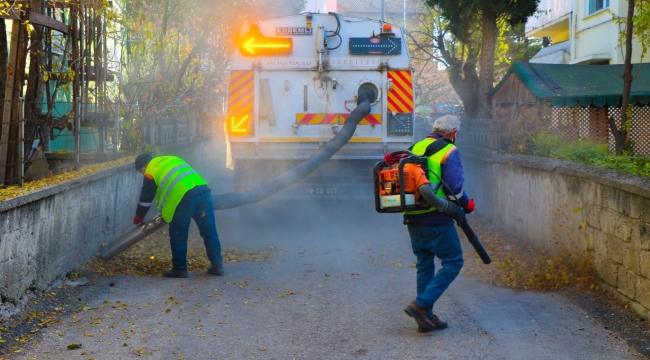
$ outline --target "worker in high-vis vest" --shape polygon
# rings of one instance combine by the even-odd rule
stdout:
[[[169,225],[169,233],[172,256],[172,269],[164,271],[163,276],[171,278],[187,278],[189,274],[187,268],[187,251],[188,237],[191,221],[194,220],[204,241],[207,256],[211,263],[211,267],[207,269],[208,274],[219,276],[223,274],[223,260],[221,252],[221,246],[216,227],[211,191],[207,183],[198,172],[183,160],[174,156],[165,156],[153,157],[149,154],[139,154],[135,160],[135,169],[144,175],[143,183],[133,223],[137,225],[142,224],[147,213],[154,199],[163,218]]]
[[[435,303],[458,275],[464,263],[459,237],[452,217],[432,207],[425,210],[410,211],[404,212],[404,223],[408,228],[414,253],[417,259],[417,297],[406,306],[405,312],[416,320],[419,332],[426,332],[447,328],[447,322],[441,320],[432,312]],[[461,206],[467,214],[474,210],[474,202],[463,190],[464,178],[460,155],[455,143],[460,125],[459,117],[447,115],[435,120],[432,131],[426,138],[414,144],[409,150],[414,154],[428,157],[429,185],[437,196],[445,197]],[[442,268],[436,273],[434,259],[436,255],[441,261]]]

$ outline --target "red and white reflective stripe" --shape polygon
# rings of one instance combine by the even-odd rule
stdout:
[[[335,123],[339,123],[339,114],[321,113],[297,113],[296,116],[296,123],[303,125],[323,125]]]
[[[254,71],[243,71],[237,70],[231,72],[230,77],[228,97],[228,112],[231,114],[252,114],[254,105]]]
[[[392,81],[392,88],[388,91],[387,98],[388,103],[387,108],[389,112],[402,113],[413,113],[414,108],[412,76],[410,70],[392,70],[387,73],[388,79]]]

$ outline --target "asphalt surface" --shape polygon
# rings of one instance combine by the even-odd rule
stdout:
[[[273,246],[281,250],[270,262],[255,263],[243,262],[225,265],[227,276],[215,277],[195,272],[187,279],[124,276],[94,279],[94,285],[83,288],[78,307],[67,312],[60,322],[42,329],[32,345],[26,346],[21,353],[12,355],[11,359],[131,359],[140,356],[153,359],[602,359],[637,359],[642,357],[560,293],[517,292],[491,285],[461,274],[433,309],[440,318],[449,322],[448,329],[427,334],[416,333],[416,323],[402,310],[416,292],[414,260],[407,232],[399,215],[376,214],[372,202],[333,201],[313,203],[280,201],[270,198],[261,204],[216,212],[219,233],[224,246],[254,251]],[[467,263],[477,257],[465,242]],[[67,350],[71,344],[81,344],[80,348]]]

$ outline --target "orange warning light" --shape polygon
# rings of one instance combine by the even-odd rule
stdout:
[[[291,54],[293,49],[293,38],[288,38],[266,37],[259,32],[255,28],[251,27],[251,31],[245,35],[239,40],[238,45],[240,52],[244,55],[249,56],[272,55],[282,55]]]
[[[250,126],[250,122],[251,116],[248,114],[241,114],[237,115],[229,115],[227,123],[227,127],[229,134],[234,135],[247,135],[251,132]]]

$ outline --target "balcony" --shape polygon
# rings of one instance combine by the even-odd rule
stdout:
[[[564,0],[541,0],[538,6],[540,13],[530,16],[525,26],[526,36],[531,37],[551,37],[554,43],[558,43],[569,39],[570,19],[572,11],[572,2]]]

